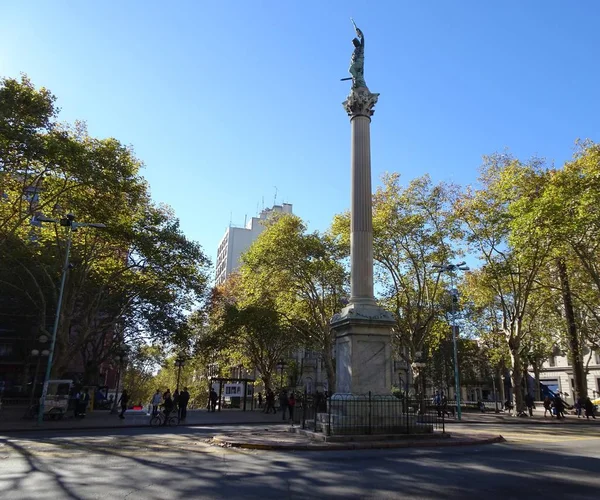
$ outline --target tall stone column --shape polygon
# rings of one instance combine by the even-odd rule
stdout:
[[[336,396],[363,395],[369,392],[380,395],[390,395],[393,377],[391,337],[391,329],[395,322],[392,314],[379,307],[375,301],[373,283],[373,240],[370,139],[370,123],[379,94],[371,93],[367,87],[353,88],[343,104],[350,118],[351,128],[351,294],[348,306],[332,318],[331,325],[336,333]]]
[[[374,306],[375,302],[373,288],[373,248],[371,170],[370,149],[370,128],[371,116],[374,112],[373,108],[380,94],[371,94],[367,88],[352,90],[344,105],[350,117],[351,127],[351,238],[351,294],[350,303]]]

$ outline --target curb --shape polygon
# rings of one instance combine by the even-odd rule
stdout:
[[[593,420],[563,420],[557,421],[556,419],[552,420],[517,419],[511,420],[507,418],[498,418],[494,421],[481,421],[463,420],[445,421],[446,425],[507,425],[511,426],[516,425],[545,426],[562,425],[575,426],[596,425]]]
[[[378,442],[343,443],[309,444],[273,444],[249,443],[230,441],[226,438],[216,436],[209,440],[209,444],[229,448],[237,448],[254,450],[275,451],[335,451],[354,450],[377,449],[391,449],[410,448],[433,447],[457,447],[501,443],[506,441],[501,435],[486,438],[465,440],[461,439],[454,441],[448,439],[432,441]]]
[[[125,424],[117,426],[100,426],[68,427],[36,427],[26,428],[0,429],[0,436],[7,434],[26,433],[38,433],[50,431],[55,432],[68,431],[66,432],[75,431],[102,430],[112,431],[114,430],[139,428],[160,429],[163,427],[151,427],[149,421],[142,424]],[[257,421],[241,422],[238,421],[234,422],[218,422],[196,423],[188,423],[180,424],[175,427],[166,427],[170,429],[201,427],[229,426],[244,425],[280,425],[279,422],[265,421]]]

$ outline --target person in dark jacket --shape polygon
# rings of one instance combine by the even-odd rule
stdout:
[[[219,397],[215,390],[211,388],[209,395],[209,399],[210,411],[215,413],[217,404]]]
[[[595,408],[593,403],[589,397],[586,397],[585,401],[584,402],[585,415],[588,420],[589,420],[590,415],[593,419],[596,419],[595,414]]]
[[[280,409],[282,413],[282,420],[285,420],[286,416],[286,412],[288,408],[288,398],[286,390],[282,390],[280,394],[279,401],[280,399]]]
[[[121,407],[121,412],[119,416],[121,419],[125,419],[124,415],[127,409],[129,398],[129,396],[126,390],[123,390],[118,402],[120,403]]]
[[[174,411],[178,414],[179,414],[180,394],[178,389],[176,389],[172,396],[173,402],[173,411]]]
[[[276,412],[275,407],[275,396],[273,392],[274,391],[268,390],[266,392],[266,401],[265,408],[264,412],[268,414],[272,411],[275,415]]]
[[[533,416],[534,400],[533,396],[529,393],[528,393],[525,398],[526,407],[528,408],[528,412],[530,417],[532,417]]]
[[[179,394],[179,420],[185,420],[187,415],[187,407],[189,402],[190,396],[189,392],[187,387],[184,387],[183,391]]]
[[[565,411],[565,407],[564,402],[559,395],[556,395],[553,401],[553,405],[555,409],[556,413],[557,419],[565,418],[564,411]]]
[[[165,426],[167,425],[170,415],[173,410],[174,405],[172,397],[169,388],[163,395],[164,402],[163,400],[163,412],[165,417],[162,425]]]

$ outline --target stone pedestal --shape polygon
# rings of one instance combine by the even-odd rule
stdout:
[[[390,395],[393,378],[393,371],[391,337],[391,329],[395,323],[393,316],[388,312],[376,306],[368,307],[364,306],[350,305],[332,319],[332,327],[336,333],[336,394],[345,394],[364,395],[370,391],[374,394],[381,395]]]

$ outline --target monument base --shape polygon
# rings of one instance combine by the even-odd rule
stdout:
[[[318,413],[315,424],[315,430],[319,430],[328,435],[378,435],[425,434],[432,433],[434,429],[434,423],[426,416],[420,415],[417,409],[406,402],[393,396],[356,395],[348,394],[334,394],[329,401],[328,413]]]
[[[374,304],[350,304],[340,314],[336,314],[332,319],[331,326],[336,333],[336,393],[362,395],[370,393],[379,396],[386,396],[391,395],[393,376],[393,368],[391,338],[391,331],[395,323],[393,315]]]

